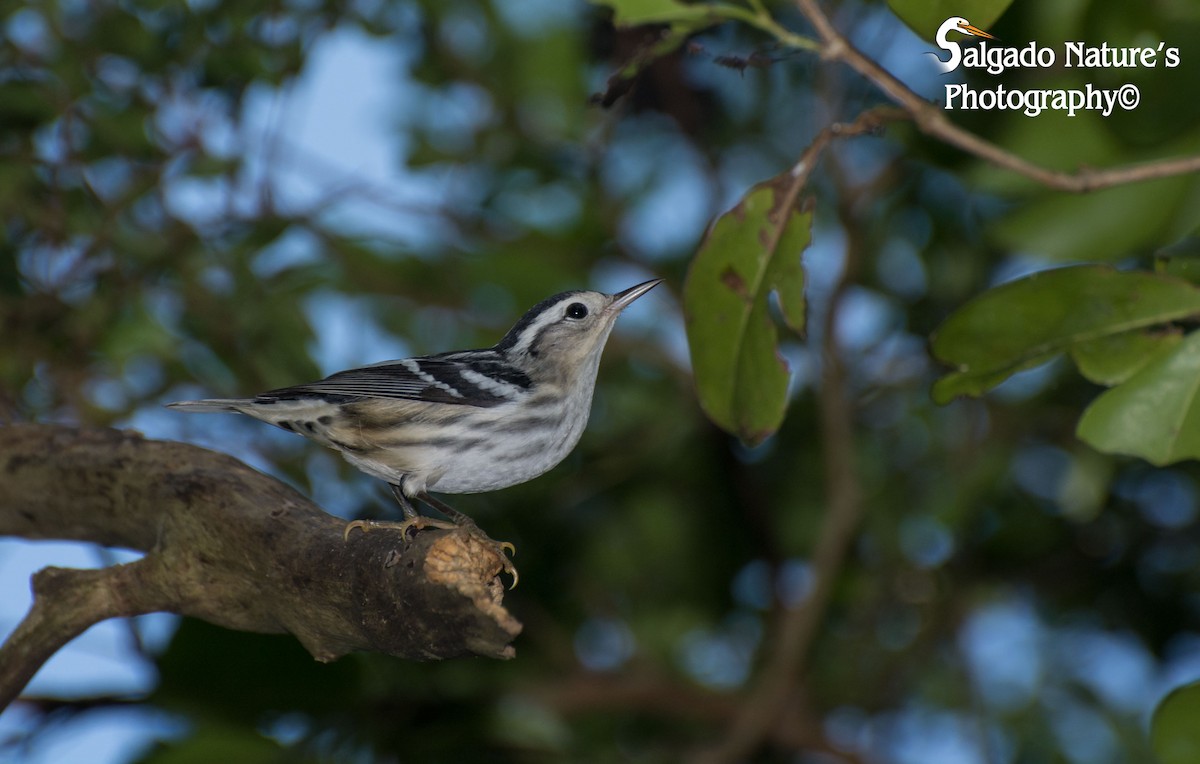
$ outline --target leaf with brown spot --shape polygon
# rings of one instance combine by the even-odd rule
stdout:
[[[811,213],[798,205],[804,177],[791,170],[752,188],[734,208],[719,217],[707,234],[690,268],[684,288],[684,306],[692,363],[701,406],[714,423],[753,446],[778,430],[786,410],[790,371],[779,351],[779,336],[769,300],[774,293],[784,325],[802,335],[805,322],[804,274],[800,257],[810,243]]]

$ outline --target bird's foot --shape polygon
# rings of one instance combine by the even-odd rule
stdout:
[[[397,531],[407,538],[410,530],[415,533],[428,528],[435,528],[448,530],[460,527],[452,522],[438,520],[422,516],[416,516],[399,521],[356,520],[348,523],[345,528],[343,534],[344,541],[348,541],[351,533],[355,528],[360,529],[365,533],[375,529],[384,529]]]
[[[509,556],[516,553],[515,546],[510,542],[500,542],[489,537],[477,524],[470,520],[461,524],[439,520],[423,516],[417,516],[400,521],[355,520],[347,524],[343,534],[344,540],[348,540],[352,531],[357,528],[365,533],[375,529],[383,529],[399,531],[406,540],[410,531],[415,533],[428,528],[448,530],[460,530],[470,535],[484,546],[492,550],[502,560],[502,571],[512,578],[510,589],[515,588],[519,580],[519,575]]]

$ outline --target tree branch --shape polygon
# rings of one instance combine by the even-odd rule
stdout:
[[[522,628],[502,606],[501,558],[466,532],[426,530],[409,539],[383,530],[342,539],[345,522],[329,515],[290,488],[228,456],[186,444],[147,440],[130,431],[16,423],[0,430],[0,534],[88,541],[147,552],[141,560],[98,570],[46,569],[33,576],[34,605],[0,649],[0,709],[9,703],[51,654],[91,625],[107,618],[162,611],[197,617],[228,628],[265,633],[291,632],[317,660],[331,661],[353,651],[375,651],[413,660],[443,659],[473,654],[498,658],[513,657],[511,642]]]
[[[820,53],[824,59],[843,62],[872,82],[908,113],[923,132],[998,166],[1029,178],[1050,189],[1081,193],[1132,183],[1200,171],[1200,156],[1181,157],[1155,162],[1130,165],[1102,170],[1082,168],[1073,173],[1051,170],[1028,161],[956,125],[934,104],[924,99],[855,47],[837,31],[815,0],[794,0],[800,11],[814,27],[822,44]]]
[[[862,229],[844,219],[847,243],[844,267],[831,292],[823,320],[821,377],[818,398],[822,446],[826,508],[812,554],[813,587],[805,601],[782,611],[772,637],[763,641],[769,648],[755,680],[720,744],[695,756],[693,761],[710,764],[745,760],[753,750],[772,738],[788,708],[803,704],[798,695],[812,647],[833,597],[834,587],[865,511],[854,450],[854,407],[848,395],[846,374],[837,339],[838,315],[845,292],[857,279],[862,247]],[[848,126],[832,126],[823,132],[804,153],[801,163],[816,162],[812,152],[829,141],[823,135],[855,135],[895,115],[889,110],[869,110]],[[843,199],[841,210],[844,218],[849,217],[851,203]]]
[[[622,675],[574,673],[553,679],[525,690],[533,699],[566,717],[589,714],[636,710],[640,714],[668,720],[681,720],[719,729],[738,717],[743,705],[734,697],[688,685],[642,667]],[[791,705],[782,711],[776,723],[764,731],[765,738],[781,750],[834,752],[822,729],[808,709]],[[858,760],[854,755],[836,751],[847,764]]]

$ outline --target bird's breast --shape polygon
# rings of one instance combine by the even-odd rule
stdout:
[[[475,431],[461,443],[446,446],[438,459],[442,474],[428,484],[429,490],[448,493],[470,493],[497,490],[527,481],[548,471],[561,462],[577,444],[586,425],[590,407],[590,399],[583,401],[577,398],[568,403],[558,396],[539,401],[534,400],[488,420],[478,422]]]

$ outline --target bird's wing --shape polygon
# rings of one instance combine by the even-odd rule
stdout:
[[[515,400],[528,392],[532,384],[528,376],[508,363],[497,353],[490,351],[464,351],[454,353],[389,361],[336,373],[319,381],[271,391],[258,395],[255,400],[262,402],[314,397],[383,398],[489,407]]]

